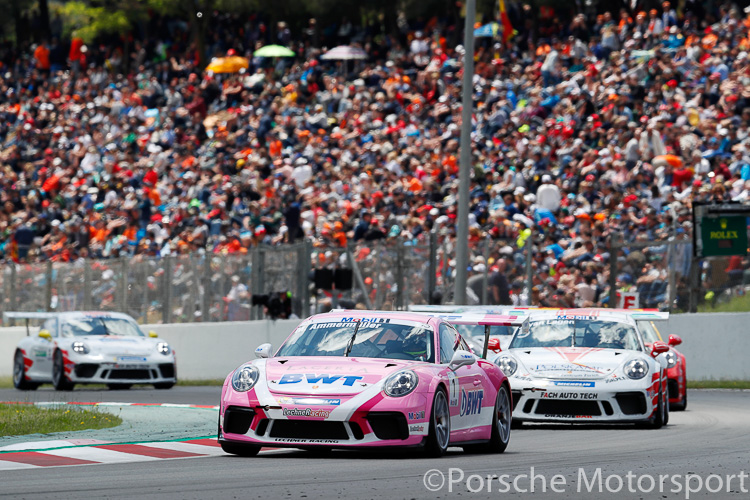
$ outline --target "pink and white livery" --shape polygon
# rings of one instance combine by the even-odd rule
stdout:
[[[449,446],[459,446],[474,452],[501,453],[507,448],[511,430],[511,391],[507,378],[496,365],[473,354],[453,325],[442,319],[423,314],[373,311],[338,311],[309,317],[297,327],[272,357],[270,343],[256,349],[257,359],[242,365],[226,378],[221,393],[218,441],[227,453],[253,457],[264,446],[318,449],[323,448],[420,447],[433,456],[443,455]]]

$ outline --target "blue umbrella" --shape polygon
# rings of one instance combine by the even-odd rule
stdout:
[[[474,37],[493,37],[497,35],[499,26],[498,23],[492,22],[478,28],[474,29]]]

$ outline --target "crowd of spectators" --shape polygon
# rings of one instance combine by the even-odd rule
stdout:
[[[120,46],[54,39],[27,47],[3,47],[0,59],[0,256],[6,263],[72,262],[137,255],[157,257],[197,252],[219,254],[245,253],[258,244],[280,245],[307,239],[324,249],[376,241],[425,242],[432,231],[447,253],[453,248],[457,207],[463,47],[449,44],[448,32],[461,30],[438,19],[414,21],[400,19],[398,34],[378,35],[346,20],[332,27],[318,27],[314,19],[298,34],[282,22],[271,31],[260,19],[215,14],[206,50],[208,56],[240,55],[251,59],[247,71],[222,75],[200,70],[185,24],[158,18],[126,55]],[[680,12],[666,1],[652,8],[565,17],[547,9],[537,13],[524,4],[514,16],[515,37],[477,38],[475,59],[470,222],[471,276],[488,273],[490,302],[560,306],[598,305],[606,302],[610,259],[620,260],[616,286],[624,290],[657,280],[666,282],[669,267],[682,287],[690,266],[691,205],[698,200],[749,202],[750,186],[750,11],[728,3],[687,1]],[[625,241],[686,240],[666,262],[665,246],[610,253],[615,233]],[[319,56],[338,43],[360,46],[370,57],[363,61],[324,61]],[[273,59],[252,57],[253,50],[270,42],[289,46],[297,56]],[[534,287],[525,291],[524,247],[532,226]],[[747,260],[738,259],[726,271],[748,269]]]

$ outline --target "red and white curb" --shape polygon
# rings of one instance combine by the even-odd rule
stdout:
[[[29,451],[30,443],[21,444],[25,451],[13,452],[7,447],[0,449],[0,470],[34,469],[49,467],[72,466],[151,461],[169,459],[194,458],[225,455],[215,438],[201,438],[185,441],[134,443],[123,444],[109,443],[92,440],[48,441],[34,444],[45,448],[38,451]],[[261,453],[277,450],[272,448],[262,448]],[[49,446],[60,446],[53,449]]]

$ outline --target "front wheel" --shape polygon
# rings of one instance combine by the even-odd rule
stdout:
[[[62,351],[56,350],[53,359],[53,371],[52,376],[55,389],[63,391],[69,391],[73,390],[75,384],[71,382],[64,372],[64,359],[63,361]]]
[[[648,421],[641,426],[649,429],[658,429],[662,427],[667,424],[668,418],[668,402],[666,402],[663,391],[659,392],[657,408],[653,417]]]
[[[220,444],[223,451],[227,453],[243,457],[251,457],[256,456],[259,452],[261,448],[260,446],[254,445],[236,443],[232,443],[221,441]]]
[[[444,391],[440,389],[435,394],[432,407],[429,430],[426,442],[426,452],[429,456],[436,457],[443,456],[447,450],[450,438],[450,414],[448,402]]]
[[[13,374],[13,381],[15,389],[24,390],[36,390],[40,384],[31,382],[26,379],[26,374],[25,361],[21,351],[17,351],[14,357]]]
[[[507,448],[510,438],[512,423],[511,400],[506,386],[501,386],[496,399],[493,415],[491,435],[490,439],[486,444],[478,445],[466,446],[465,450],[469,452],[478,453],[503,453]]]
[[[683,396],[682,401],[678,403],[674,403],[670,405],[670,411],[682,411],[686,410],[687,406],[687,391]]]

